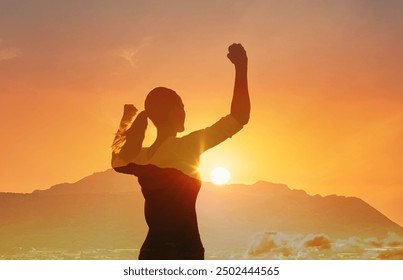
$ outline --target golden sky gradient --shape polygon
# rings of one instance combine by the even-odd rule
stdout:
[[[35,189],[44,189],[56,183],[75,181],[91,173],[110,168],[110,146],[125,103],[132,103],[142,110],[145,96],[155,86],[166,86],[175,90],[182,96],[187,114],[185,133],[208,126],[229,112],[234,76],[233,67],[226,57],[228,44],[241,42],[248,52],[250,89],[252,108],[250,123],[237,136],[204,154],[200,168],[203,178],[208,179],[210,170],[217,165],[226,166],[232,174],[231,182],[252,183],[259,180],[284,183],[293,188],[303,189],[312,194],[335,194],[360,197],[403,226],[403,98],[403,52],[403,3],[398,1],[228,1],[102,1],[1,1],[0,6],[0,109],[1,125],[0,152],[2,156],[0,174],[0,192],[30,192]],[[154,131],[149,130],[148,141],[152,139]]]

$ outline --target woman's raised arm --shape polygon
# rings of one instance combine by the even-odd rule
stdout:
[[[250,114],[250,101],[248,89],[247,74],[247,69],[248,59],[245,50],[241,44],[232,44],[228,49],[229,53],[228,52],[227,56],[234,65],[236,71],[233,97],[231,105],[231,114],[240,124],[244,125],[248,123]]]
[[[130,104],[126,104],[124,107],[124,113],[120,123],[120,126],[117,132],[114,140],[112,146],[112,167],[114,168],[124,166],[130,163],[139,153],[141,149],[145,134],[145,131],[147,127],[147,114],[143,111],[139,113],[135,120],[132,122],[133,118],[136,116],[137,110],[134,106]],[[129,129],[128,126],[132,123],[130,127]]]

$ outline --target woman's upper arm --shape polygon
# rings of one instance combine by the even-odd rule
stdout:
[[[182,137],[182,149],[195,149],[200,154],[224,141],[232,136],[242,129],[243,125],[238,122],[232,115],[227,115],[215,123],[211,126],[201,130],[195,131],[186,136]]]
[[[142,148],[136,157],[131,159],[126,159],[126,158],[121,156],[120,153],[112,153],[112,158],[111,162],[112,168],[116,170],[116,168],[125,166],[131,163],[140,164],[145,164],[144,154],[145,154],[144,150],[146,149]]]

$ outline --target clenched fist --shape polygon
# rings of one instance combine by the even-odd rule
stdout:
[[[227,56],[233,64],[237,67],[246,67],[247,65],[248,58],[247,57],[246,52],[242,45],[234,43],[235,44],[230,45],[228,49],[228,53]]]

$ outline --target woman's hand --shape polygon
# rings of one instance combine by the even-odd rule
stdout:
[[[228,52],[227,56],[232,63],[237,67],[246,67],[248,59],[245,50],[241,44],[237,44],[233,43],[235,44],[230,45],[228,49]]]

